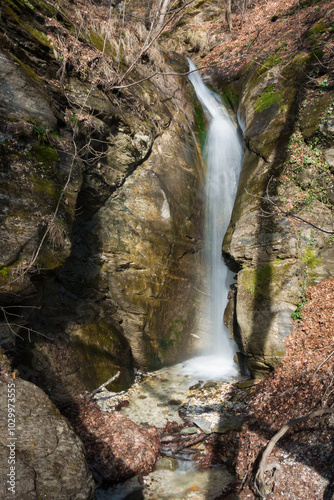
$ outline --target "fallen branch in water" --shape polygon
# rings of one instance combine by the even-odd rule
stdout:
[[[197,435],[195,436],[185,440],[181,444],[176,450],[176,453],[178,453],[185,448],[188,447],[192,446],[201,442],[208,438],[211,435],[202,433],[203,434]]]
[[[172,454],[163,452],[164,451],[160,451],[160,454],[168,458],[172,458],[183,461],[192,461],[192,459],[183,457],[181,456],[176,456]]]
[[[106,382],[98,387],[98,388],[93,391],[86,396],[88,398],[90,398],[94,395],[99,392],[110,383],[116,379],[120,374],[120,371],[117,372],[117,373]]]
[[[297,424],[305,422],[316,417],[321,416],[328,413],[334,413],[334,408],[324,408],[322,409],[316,410],[307,415],[290,421],[286,424],[272,437],[263,453],[254,481],[254,485],[257,491],[261,498],[266,499],[270,492],[271,491],[267,491],[265,479],[265,472],[273,468],[279,469],[279,466],[276,462],[268,466],[268,460],[269,456],[278,440],[293,426]],[[273,477],[270,482],[273,483]]]
[[[170,443],[177,443],[181,441],[183,439],[182,436],[178,435],[174,436],[170,435],[166,435],[161,437],[161,443],[165,443],[163,444]]]

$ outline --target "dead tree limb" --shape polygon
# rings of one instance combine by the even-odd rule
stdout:
[[[87,395],[88,398],[90,398],[98,392],[100,391],[110,383],[116,379],[120,374],[120,371],[117,372],[117,373],[106,382],[101,385],[96,389]]]
[[[275,445],[282,436],[293,426],[297,424],[305,422],[316,417],[321,416],[328,413],[334,413],[334,408],[325,408],[316,410],[307,415],[290,421],[286,424],[272,437],[267,446],[262,456],[257,472],[255,476],[254,483],[256,489],[261,498],[266,499],[269,493],[270,492],[266,491],[265,472],[271,468],[268,464],[268,459]]]
[[[178,435],[174,436],[170,435],[166,435],[161,437],[161,443],[165,444],[174,443],[178,443],[183,439],[182,436]]]
[[[202,434],[204,433],[201,434],[196,436],[188,439],[180,445],[177,449],[175,453],[179,453],[182,450],[187,447],[192,446],[199,443],[203,441],[209,437],[209,434]]]

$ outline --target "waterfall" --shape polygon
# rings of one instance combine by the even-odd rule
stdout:
[[[205,256],[208,279],[207,298],[204,329],[208,332],[211,344],[203,355],[188,362],[188,366],[192,366],[198,375],[204,378],[224,378],[237,374],[237,368],[233,359],[237,349],[236,345],[230,338],[230,333],[223,323],[223,316],[227,303],[230,286],[233,281],[233,275],[226,266],[222,256],[222,242],[229,224],[237,190],[238,183],[243,157],[243,144],[236,125],[232,121],[218,96],[205,86],[198,71],[194,71],[189,77],[207,118],[209,128],[205,151],[205,157],[207,165],[206,196],[206,211],[204,237],[205,241]],[[195,70],[196,66],[189,60],[190,70]]]

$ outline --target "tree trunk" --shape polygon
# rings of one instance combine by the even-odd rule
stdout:
[[[232,30],[232,21],[231,14],[232,0],[226,0],[226,20],[228,24],[229,31],[231,32]]]

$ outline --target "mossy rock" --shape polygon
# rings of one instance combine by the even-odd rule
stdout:
[[[309,140],[315,137],[319,137],[322,142],[327,145],[329,143],[329,139],[321,132],[321,124],[323,119],[327,116],[332,115],[334,96],[334,91],[330,90],[323,94],[318,96],[317,99],[313,100],[302,109],[300,115],[300,130],[305,140]]]
[[[321,35],[323,35],[333,31],[333,28],[332,28],[328,19],[322,19],[304,34],[304,36],[307,41],[313,48],[317,48],[321,46],[322,44],[322,39]]]
[[[50,167],[60,160],[57,151],[52,147],[47,145],[37,144],[36,143],[32,145],[27,154],[28,157],[32,157],[34,158],[45,167]],[[50,171],[50,175],[54,172]]]
[[[292,84],[297,84],[305,80],[305,73],[311,70],[314,65],[319,63],[323,56],[323,51],[319,50],[315,50],[317,51],[312,51],[306,54],[297,54],[282,70],[282,78],[286,81],[288,88]]]
[[[245,265],[242,275],[241,285],[255,298],[264,298],[266,299],[276,294],[277,296],[280,292],[279,284],[284,281],[285,277],[289,272],[290,265],[279,259],[274,260],[276,261],[266,263],[266,264],[257,268],[249,268]]]
[[[41,249],[38,255],[37,263],[39,268],[39,272],[46,272],[46,270],[49,274],[51,270],[53,274],[60,269],[63,265],[65,263],[66,259],[69,255],[70,247],[57,249],[49,245],[44,244]]]
[[[230,84],[225,87],[224,88],[222,94],[221,92],[221,96],[225,106],[232,109],[236,112],[237,110],[239,99],[239,93],[235,85],[234,84]]]
[[[122,390],[129,387],[133,380],[133,373],[131,367],[131,359],[130,348],[126,340],[111,322],[100,319],[93,322],[77,326],[71,336],[73,344],[73,348],[76,352],[76,356],[82,359],[82,365],[81,376],[88,391],[92,390],[108,380],[115,372],[120,371],[121,375],[107,388],[110,390]]]
[[[260,68],[257,71],[259,75],[266,73],[267,71],[275,66],[280,64],[282,61],[281,57],[275,52],[267,57],[261,64]]]
[[[256,100],[254,105],[257,112],[260,113],[275,105],[279,105],[282,101],[282,97],[281,92],[277,91],[274,84],[270,84],[264,88],[260,96]]]

